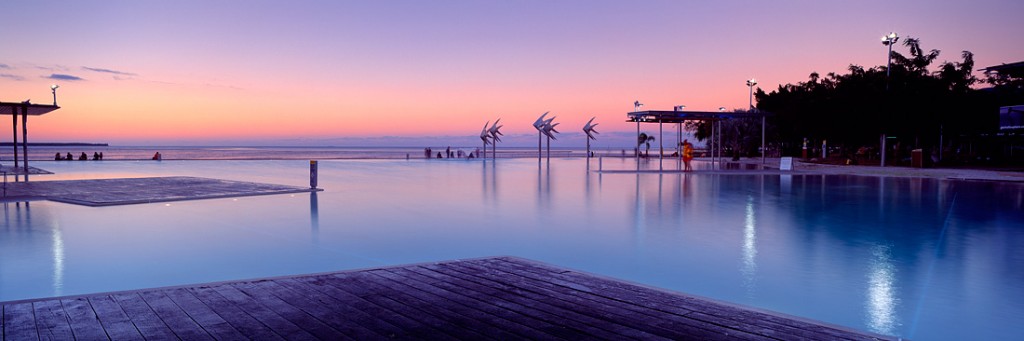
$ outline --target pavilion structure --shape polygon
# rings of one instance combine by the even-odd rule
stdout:
[[[10,115],[12,116],[14,168],[16,174],[29,174],[27,139],[28,131],[27,124],[28,116],[39,116],[61,108],[55,104],[37,104],[26,101],[24,102],[0,102],[0,115]],[[22,151],[19,158],[18,143],[19,145],[18,129],[19,114],[21,118],[21,147]]]
[[[677,124],[677,146],[681,145],[682,125],[688,121],[711,121],[712,129],[709,146],[712,159],[712,167],[721,163],[722,152],[721,129],[721,120],[737,118],[760,118],[764,120],[768,113],[761,111],[735,112],[715,111],[691,111],[675,110],[671,111],[650,110],[646,111],[636,111],[627,113],[627,122],[635,122],[637,127],[637,136],[640,137],[640,123],[657,123],[659,128],[659,159],[664,159],[664,143],[663,136],[664,124]],[[762,143],[761,150],[763,154],[766,150],[764,143],[764,129],[762,129]],[[638,159],[640,154],[638,145],[636,155]],[[681,151],[678,157],[682,157]]]

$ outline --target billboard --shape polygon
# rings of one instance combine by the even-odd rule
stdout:
[[[1018,105],[1014,106],[1000,107],[1000,130],[1024,130],[1024,105]]]

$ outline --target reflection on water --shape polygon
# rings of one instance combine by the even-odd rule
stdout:
[[[631,158],[602,158],[589,167],[584,159],[555,159],[549,162],[509,159],[485,162],[456,160],[372,161],[321,161],[320,186],[326,191],[308,195],[270,196],[95,208],[44,202],[5,203],[0,237],[0,301],[348,269],[498,255],[512,255],[660,287],[872,331],[920,339],[1007,339],[1024,316],[1024,235],[1024,184],[794,174],[778,175],[746,175],[736,172],[656,173],[601,173],[600,169],[657,171],[660,162]],[[105,174],[128,176],[184,175],[307,186],[307,162],[267,161],[210,161],[198,162],[52,164],[55,177],[71,178]],[[699,171],[709,165],[694,163]]]
[[[873,247],[871,263],[868,272],[868,282],[867,303],[865,307],[867,311],[867,324],[870,331],[888,335],[894,335],[899,325],[899,320],[896,312],[899,301],[896,292],[896,270],[892,262],[889,247],[879,245]]]
[[[311,237],[314,244],[319,244],[319,232],[320,228],[319,217],[318,191],[314,191],[309,193],[310,209],[310,213]]]
[[[757,268],[756,259],[757,253],[755,219],[754,214],[753,197],[751,196],[747,199],[744,229],[743,254],[743,267],[741,268],[744,278],[744,283],[747,288],[747,292],[748,296],[753,297],[756,286],[755,278]]]

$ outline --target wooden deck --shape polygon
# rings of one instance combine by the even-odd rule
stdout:
[[[747,339],[871,340],[887,338],[765,312],[757,311],[609,279],[511,257],[492,258],[234,282],[3,303],[2,340],[49,340],[156,339],[359,340],[394,338],[437,339]]]
[[[106,179],[11,182],[7,182],[3,201],[48,200],[88,206],[105,206],[220,198],[247,196],[310,192],[314,189],[292,186],[192,177],[171,177],[128,178]]]

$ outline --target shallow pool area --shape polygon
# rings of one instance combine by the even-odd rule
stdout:
[[[752,306],[869,331],[915,339],[1010,338],[1024,318],[1024,224],[1024,184],[951,180],[798,174],[608,172],[596,170],[675,169],[676,164],[626,158],[578,159],[537,159],[465,160],[335,160],[319,162],[319,193],[233,198],[94,208],[43,201],[5,203],[0,240],[0,301],[342,270],[485,256],[510,255],[734,303]],[[308,186],[308,163],[300,161],[102,161],[85,163],[37,162],[32,164],[57,174],[32,177],[32,181],[151,176],[193,176]]]

